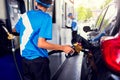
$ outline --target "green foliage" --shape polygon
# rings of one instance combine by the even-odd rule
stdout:
[[[77,9],[78,15],[78,20],[86,20],[92,17],[92,12],[90,8],[86,8],[82,6]]]
[[[87,10],[86,20],[87,19],[88,19],[92,17],[92,12],[90,8],[85,9]]]

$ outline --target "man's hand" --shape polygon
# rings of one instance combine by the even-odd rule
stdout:
[[[65,45],[63,46],[63,50],[66,54],[70,54],[75,52],[73,48],[69,45]]]

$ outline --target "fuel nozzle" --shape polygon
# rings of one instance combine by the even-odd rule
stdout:
[[[76,52],[78,53],[82,50],[82,46],[81,43],[76,42],[76,43],[73,44],[73,46]]]
[[[72,47],[75,51],[74,53],[67,54],[66,57],[68,58],[79,54],[80,52],[81,50],[82,52],[82,47],[81,43],[75,42],[77,43],[74,43]]]
[[[13,34],[9,33],[9,32],[6,27],[3,26],[3,27],[6,32],[8,36],[8,39],[11,40],[15,38],[15,36]]]

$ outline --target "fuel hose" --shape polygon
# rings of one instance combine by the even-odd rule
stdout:
[[[15,36],[9,33],[9,32],[5,26],[4,25],[2,26],[6,33],[7,33],[9,41],[10,40],[11,40],[12,52],[15,65],[20,78],[20,80],[23,80],[23,78],[19,68],[17,62],[15,54],[15,50],[14,41]]]

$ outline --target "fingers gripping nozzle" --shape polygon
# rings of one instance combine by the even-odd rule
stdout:
[[[81,43],[75,42],[77,43],[74,43],[72,47],[75,51],[74,53],[68,54],[65,56],[68,58],[79,54],[80,52],[80,50],[81,52],[83,48],[82,47]]]

